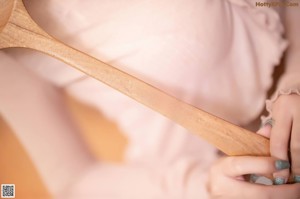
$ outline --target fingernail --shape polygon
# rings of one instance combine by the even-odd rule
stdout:
[[[249,182],[258,184],[267,185],[273,185],[273,181],[272,180],[268,178],[263,176],[259,176],[254,174],[252,174],[251,173]]]
[[[250,182],[255,183],[259,177],[258,175],[252,174],[250,176],[250,181],[249,179]]]
[[[286,183],[286,180],[284,178],[280,177],[276,177],[273,182],[275,186],[276,185],[282,185]]]
[[[300,183],[300,175],[295,175],[294,178],[294,182],[296,183]]]
[[[270,125],[272,128],[274,125],[274,119],[270,118],[268,119],[262,123],[261,122],[260,128],[262,128],[268,125]]]
[[[265,123],[263,121],[260,125],[259,129],[262,129],[265,125]]]
[[[289,161],[281,160],[276,160],[275,163],[275,167],[277,170],[281,170],[290,168],[290,164]]]

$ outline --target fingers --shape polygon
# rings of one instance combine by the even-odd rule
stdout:
[[[292,117],[290,113],[285,109],[286,105],[279,101],[281,99],[278,99],[278,104],[277,102],[278,107],[274,110],[273,117],[275,121],[273,125],[271,134],[270,139],[270,150],[271,156],[275,157],[275,158],[288,161],[289,160],[288,153],[289,144],[291,127],[292,123]],[[289,177],[289,170],[284,170],[282,171],[276,172],[273,174],[274,178],[274,184],[285,184],[287,181]],[[285,98],[280,98],[283,99]]]
[[[257,132],[257,134],[261,135],[265,137],[270,138],[272,126],[271,125],[267,123],[268,124],[264,124],[264,126],[260,128]]]
[[[290,165],[289,164],[288,162],[280,160],[275,160],[274,158],[270,157],[257,157],[247,156],[244,156],[240,157],[228,157],[219,161],[223,161],[219,164],[219,167],[225,175],[229,176],[230,177],[234,177],[243,175],[248,174],[270,174],[280,170],[288,169]]]
[[[275,185],[271,186],[267,186],[256,184],[248,184],[244,187],[247,188],[249,193],[254,193],[253,195],[254,197],[252,198],[263,198],[282,199],[299,199],[300,197],[300,184],[293,184],[277,186]]]
[[[296,114],[292,120],[296,122],[293,122],[292,130],[290,147],[291,153],[292,171],[294,179],[294,182],[299,183],[300,183],[300,123],[295,121],[300,121],[300,115],[299,118]]]
[[[288,199],[299,199],[300,197],[300,184],[288,184],[290,185],[272,186],[268,186],[264,187],[265,192],[262,192],[262,194],[267,194],[266,197],[261,197],[264,198],[281,199],[283,198]]]
[[[243,197],[244,199],[257,198],[265,198],[280,199],[284,198],[291,199],[296,199],[300,198],[300,184],[293,184],[277,186],[268,186],[241,181],[238,177],[248,174],[252,173],[263,174],[272,173],[278,171],[279,167],[283,170],[283,166],[286,162],[275,159],[271,157],[259,157],[244,156],[240,157],[228,157],[222,158],[211,168],[209,178],[207,185],[208,192],[211,198],[239,198]],[[288,168],[286,164],[286,168]]]
[[[226,199],[231,198],[242,198],[247,199],[258,198],[265,199],[269,198],[276,199],[300,199],[300,184],[285,185],[277,186],[267,186],[256,184],[247,183],[242,181],[231,180],[227,180],[223,178],[221,182],[212,182],[207,186],[208,192],[212,198],[222,198]]]

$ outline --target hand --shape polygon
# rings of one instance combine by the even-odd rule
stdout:
[[[256,174],[260,175],[265,174],[270,174],[281,169],[277,166],[285,162],[271,157],[258,157],[242,156],[240,157],[228,157],[222,158],[215,163],[210,170],[209,177],[207,185],[208,193],[212,199],[216,198],[220,199],[224,198],[229,199],[241,199],[239,198],[247,199],[251,199],[255,198],[266,199],[272,198],[273,199],[300,199],[300,184],[278,185],[267,186],[263,185],[246,182],[243,175],[250,174]]]
[[[291,171],[291,175],[294,179],[294,182],[300,183],[300,95],[281,95],[274,103],[272,109],[272,117],[273,121],[271,126],[267,124],[265,127],[258,131],[258,133],[270,138],[270,150],[271,156],[280,159],[285,160],[289,160],[292,164]],[[282,171],[276,172],[273,175],[275,180],[273,181],[277,184],[282,184],[286,183],[290,176],[289,170]],[[290,157],[289,156],[289,151],[291,152]]]

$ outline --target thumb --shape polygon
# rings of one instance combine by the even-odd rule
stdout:
[[[256,174],[261,175],[270,174],[280,170],[288,169],[290,166],[289,162],[282,160],[278,160],[272,157],[258,157],[246,156],[243,156],[239,157],[228,157],[223,160],[220,164],[220,168],[226,176],[231,177],[235,177],[244,175],[249,174]]]

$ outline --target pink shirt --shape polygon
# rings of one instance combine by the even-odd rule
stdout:
[[[53,36],[108,63],[140,78],[174,96],[209,112],[239,125],[246,124],[258,116],[264,105],[266,94],[272,83],[272,74],[274,66],[278,64],[287,43],[282,37],[283,29],[279,16],[274,10],[266,7],[256,7],[255,2],[251,0],[176,0],[152,1],[146,0],[108,1],[51,0],[45,1],[25,1],[32,17]],[[21,112],[35,114],[29,107],[30,101],[19,109],[20,114],[12,113],[10,108],[3,108],[2,112],[31,156],[49,190],[55,197],[70,198],[105,198],[109,199],[160,198],[206,198],[205,183],[205,172],[209,166],[217,157],[215,148],[199,138],[192,135],[176,124],[112,89],[53,59],[30,51],[18,50],[10,50],[5,54],[1,53],[0,71],[8,71],[8,78],[0,79],[0,85],[7,85],[19,73],[19,80],[11,87],[24,93],[32,92],[42,96],[55,96],[59,94],[38,90],[51,90],[47,82],[63,88],[82,101],[94,106],[106,116],[117,123],[128,138],[130,143],[126,155],[126,163],[121,166],[99,163],[91,159],[73,132],[77,129],[70,128],[66,118],[54,119],[56,109],[50,98],[48,103],[36,100],[32,108],[41,107],[36,113],[39,119],[47,118],[50,130],[38,132],[38,124],[29,122],[30,118],[19,118]],[[7,94],[7,100],[1,103],[20,104],[20,98],[10,99]],[[28,86],[25,91],[21,82],[25,77],[32,80],[24,81]],[[12,69],[4,68],[5,63],[10,64]],[[40,144],[40,139],[47,140],[47,144]],[[27,126],[27,132],[23,130],[21,123]],[[41,112],[45,113],[54,112],[44,117]],[[55,151],[48,150],[55,144]],[[45,162],[44,154],[48,154]]]

